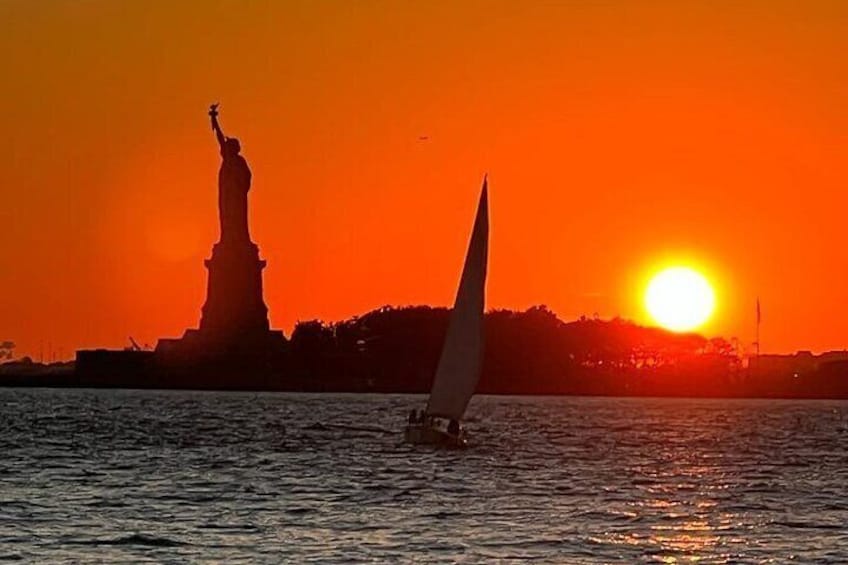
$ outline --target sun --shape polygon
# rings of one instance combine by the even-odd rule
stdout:
[[[652,278],[645,293],[645,307],[654,320],[662,327],[677,332],[691,331],[703,325],[711,316],[715,307],[715,294],[710,284],[702,274],[688,267],[676,266],[664,269]]]

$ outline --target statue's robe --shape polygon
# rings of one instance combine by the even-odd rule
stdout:
[[[219,173],[219,208],[222,242],[245,242],[250,241],[248,226],[248,213],[247,198],[251,182],[251,172],[245,159],[240,155],[225,155]]]

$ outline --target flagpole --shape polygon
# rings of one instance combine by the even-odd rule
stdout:
[[[759,363],[760,351],[760,336],[761,314],[761,309],[760,300],[757,296],[756,307],[756,358]]]

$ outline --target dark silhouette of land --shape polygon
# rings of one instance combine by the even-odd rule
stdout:
[[[837,352],[820,356],[804,353],[788,356],[763,356],[747,365],[732,342],[638,326],[628,321],[588,319],[564,322],[543,306],[520,312],[501,310],[488,313],[485,321],[486,347],[479,393],[502,394],[801,398],[848,398],[848,352]],[[156,366],[156,352],[95,350],[78,354],[75,370],[70,365],[0,364],[0,384],[10,386],[64,386],[337,392],[429,392],[446,331],[450,310],[422,306],[400,308],[384,307],[354,318],[330,324],[310,320],[297,324],[285,352],[271,364],[260,366],[199,365],[193,371]]]
[[[622,319],[604,320],[582,318],[567,324],[542,305],[520,313],[506,310],[488,312],[485,323],[486,347],[478,393],[505,394],[658,396],[848,398],[848,354],[824,359],[821,363],[807,363],[801,371],[790,356],[782,364],[777,356],[765,356],[749,367],[735,343],[721,338],[708,339],[696,334],[678,334],[655,328],[642,327]],[[398,309],[384,308],[330,326],[316,321],[297,324],[291,339],[291,374],[302,390],[406,392],[428,392],[445,333],[449,310],[443,308],[415,307]]]

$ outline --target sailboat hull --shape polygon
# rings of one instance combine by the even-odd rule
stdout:
[[[458,436],[450,434],[443,430],[431,426],[418,424],[411,424],[406,427],[404,431],[404,438],[407,443],[418,445],[431,445],[435,446],[459,448],[467,446],[467,441],[463,432]]]

